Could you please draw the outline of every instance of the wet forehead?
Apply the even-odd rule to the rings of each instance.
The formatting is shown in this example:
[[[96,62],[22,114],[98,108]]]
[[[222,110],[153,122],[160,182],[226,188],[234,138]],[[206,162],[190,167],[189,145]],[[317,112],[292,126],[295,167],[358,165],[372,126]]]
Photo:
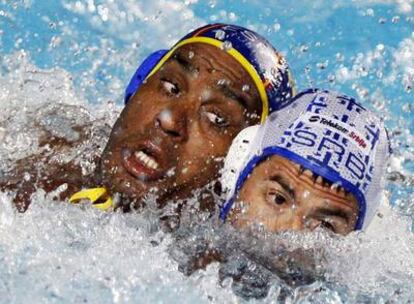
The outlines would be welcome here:
[[[330,185],[325,187],[316,183],[313,177],[303,174],[299,174],[300,166],[289,160],[278,155],[274,155],[260,164],[257,168],[263,180],[267,180],[275,176],[279,176],[284,179],[285,182],[289,184],[293,191],[309,191],[314,197],[318,197],[321,199],[328,199],[353,210],[358,210],[359,207],[356,199],[352,194],[346,195],[337,194],[330,189]]]
[[[201,66],[209,68],[222,68],[219,70],[228,73],[237,79],[241,79],[250,81],[250,77],[244,69],[233,57],[223,50],[217,47],[208,44],[200,43],[195,43],[193,44],[189,44],[182,46],[175,51],[172,57],[177,56],[184,59],[196,67],[200,67]],[[244,79],[247,77],[249,79]]]
[[[178,61],[189,73],[197,71],[207,70],[213,79],[221,78],[229,83],[225,83],[247,97],[250,109],[259,110],[261,109],[261,102],[257,88],[252,79],[248,73],[239,62],[226,52],[217,47],[202,43],[195,43],[182,46],[175,51],[169,61]]]

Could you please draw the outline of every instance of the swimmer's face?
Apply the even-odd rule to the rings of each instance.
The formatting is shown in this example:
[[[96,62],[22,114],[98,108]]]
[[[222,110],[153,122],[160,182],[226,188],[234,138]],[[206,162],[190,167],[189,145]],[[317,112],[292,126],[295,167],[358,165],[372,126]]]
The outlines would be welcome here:
[[[259,122],[261,107],[259,94],[250,76],[236,60],[223,50],[206,44],[191,44],[179,48],[169,60],[152,76],[140,88],[130,100],[122,112],[114,127],[102,158],[101,169],[104,185],[113,191],[123,193],[131,198],[139,199],[152,190],[156,191],[160,201],[187,197],[191,191],[205,185],[215,178],[232,141],[239,131],[248,126]]]
[[[339,234],[345,235],[354,230],[356,224],[359,207],[356,198],[341,187],[336,187],[319,176],[315,179],[311,171],[302,169],[294,163],[280,156],[273,156],[258,165],[244,184],[237,199],[235,207],[229,216],[231,223],[238,228],[245,228],[252,225],[263,225],[266,230],[273,232],[279,232],[289,230],[312,230],[318,227],[325,228]]]

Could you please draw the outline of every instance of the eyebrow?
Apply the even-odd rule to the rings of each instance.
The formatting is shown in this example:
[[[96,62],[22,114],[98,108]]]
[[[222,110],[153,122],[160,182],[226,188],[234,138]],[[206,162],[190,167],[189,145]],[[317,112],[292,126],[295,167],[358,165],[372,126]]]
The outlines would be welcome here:
[[[227,97],[234,100],[240,104],[243,108],[248,109],[248,102],[246,98],[232,89],[228,84],[225,83],[223,84],[218,85],[221,92]],[[174,54],[173,59],[174,60],[186,71],[190,72],[194,72],[197,68],[197,67],[193,65],[194,64],[185,57],[182,53],[178,52]]]
[[[294,190],[284,178],[279,175],[274,175],[269,178],[269,180],[274,181],[280,184],[283,189],[287,192],[288,192],[290,196],[294,198],[295,196],[295,192]]]
[[[221,92],[227,97],[234,100],[240,104],[243,108],[248,109],[248,104],[247,99],[240,94],[239,94],[226,84],[220,84],[219,87]]]
[[[189,72],[192,72],[196,70],[197,69],[184,55],[179,52],[178,52],[173,55],[172,59],[178,63],[183,69]]]
[[[350,219],[349,213],[348,213],[341,209],[336,207],[329,207],[331,208],[323,207],[317,207],[314,211],[313,213],[316,215],[329,216],[334,216],[344,218],[348,223]]]

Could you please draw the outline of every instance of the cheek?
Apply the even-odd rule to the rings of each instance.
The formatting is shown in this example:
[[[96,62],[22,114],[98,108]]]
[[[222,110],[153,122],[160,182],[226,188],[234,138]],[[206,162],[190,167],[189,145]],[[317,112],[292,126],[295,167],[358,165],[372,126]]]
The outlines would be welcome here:
[[[179,156],[179,160],[177,164],[177,181],[186,182],[192,183],[197,186],[202,186],[208,183],[212,180],[218,177],[218,172],[222,165],[222,162],[216,160],[216,156],[205,152],[207,151],[193,149],[187,150]]]
[[[231,139],[224,136],[207,134],[207,132],[203,132],[201,128],[195,122],[190,129],[187,143],[182,148],[179,159],[179,165],[187,168],[186,172],[189,174],[193,172],[215,172],[220,168],[223,162],[223,159],[227,152],[231,143]]]
[[[154,118],[159,110],[160,106],[156,103],[148,101],[144,99],[142,102],[137,102],[128,109],[124,118],[123,119],[122,127],[126,129],[136,128],[136,126],[145,125],[154,120]]]
[[[257,185],[253,180],[247,180],[239,193],[238,201],[242,202],[245,206],[245,210],[246,216],[250,217],[251,220],[258,219],[258,217],[262,217],[269,209],[265,200],[265,198],[261,192],[260,185]]]
[[[146,130],[149,130],[149,126],[153,123],[156,116],[160,111],[156,105],[144,102],[140,104],[132,104],[127,107],[121,114],[113,128],[110,139],[111,143],[113,141],[117,142],[120,141],[124,141],[132,135],[141,134],[145,133]]]
[[[257,192],[257,190],[255,187],[251,187],[250,184],[251,183],[245,183],[245,184],[241,190],[240,191],[239,196],[239,200],[242,201],[243,201],[250,205],[258,204],[257,201],[261,199]]]

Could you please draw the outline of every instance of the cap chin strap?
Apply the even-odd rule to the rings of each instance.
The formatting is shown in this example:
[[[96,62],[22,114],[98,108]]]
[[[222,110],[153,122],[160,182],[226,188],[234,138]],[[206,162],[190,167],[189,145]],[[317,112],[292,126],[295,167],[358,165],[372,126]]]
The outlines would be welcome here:
[[[74,204],[78,203],[83,200],[89,200],[93,207],[105,211],[113,207],[114,206],[113,201],[106,188],[102,187],[98,187],[100,188],[95,188],[85,189],[73,194],[68,201]]]

